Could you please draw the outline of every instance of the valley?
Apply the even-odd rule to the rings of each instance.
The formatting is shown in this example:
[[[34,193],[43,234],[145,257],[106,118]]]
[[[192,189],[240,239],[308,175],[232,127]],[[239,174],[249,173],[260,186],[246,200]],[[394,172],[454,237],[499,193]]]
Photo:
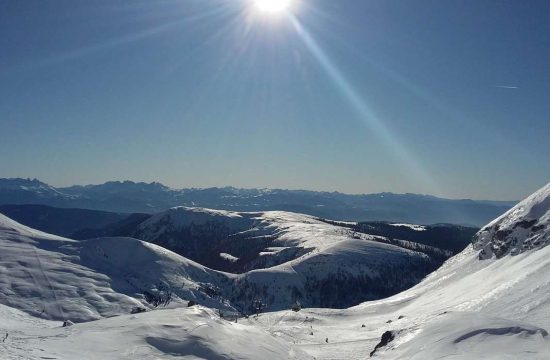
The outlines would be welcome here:
[[[395,359],[438,358],[453,354],[458,358],[511,356],[543,359],[548,357],[546,307],[550,294],[545,286],[548,263],[550,184],[480,230],[466,249],[449,259],[437,271],[436,249],[429,245],[359,232],[368,226],[351,223],[340,224],[311,216],[284,212],[241,213],[200,208],[178,207],[148,217],[130,227],[133,235],[148,242],[129,237],[109,237],[75,240],[45,233],[20,224],[4,216],[0,218],[0,246],[2,250],[0,288],[1,331],[10,335],[0,346],[9,359],[45,357],[68,358],[77,353],[83,358],[162,357],[184,356],[209,359],[236,358],[246,359],[267,350],[266,358],[311,359],[356,359],[368,357]],[[372,225],[378,233],[388,226],[402,231],[425,232],[430,227],[406,224]],[[194,257],[212,257],[212,268],[181,255],[187,248]],[[219,311],[239,314],[236,319],[219,317]],[[212,239],[211,253],[199,244]],[[387,344],[376,346],[386,331]],[[76,324],[66,328],[60,326],[66,319]],[[302,310],[295,312],[290,309],[298,301]],[[66,341],[74,341],[85,346],[70,347]],[[133,314],[135,308],[143,308],[145,312]],[[253,246],[244,246],[249,239]]]

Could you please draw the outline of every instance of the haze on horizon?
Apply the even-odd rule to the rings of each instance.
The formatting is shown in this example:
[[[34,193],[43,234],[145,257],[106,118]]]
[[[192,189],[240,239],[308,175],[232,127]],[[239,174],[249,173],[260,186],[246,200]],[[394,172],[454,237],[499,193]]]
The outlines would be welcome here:
[[[550,181],[550,120],[550,78],[548,36],[550,32],[550,3],[543,1],[518,2],[422,0],[417,2],[346,0],[298,0],[289,12],[275,16],[255,13],[251,0],[109,1],[80,2],[76,1],[2,1],[0,13],[0,118],[0,177],[34,177],[56,186],[97,183],[113,180],[157,181],[174,188],[225,186],[339,191],[344,193],[411,192],[454,198],[518,200]]]
[[[388,193],[399,194],[409,194],[433,196],[454,200],[470,200],[516,202],[519,200],[515,199],[500,199],[457,197],[447,197],[426,193],[397,192],[393,191],[363,192],[358,192],[354,193],[337,190],[318,189],[308,188],[289,188],[273,186],[275,187],[251,186],[235,186],[231,184],[222,184],[207,186],[201,185],[195,186],[177,185],[170,185],[156,180],[147,181],[127,179],[110,179],[93,183],[87,182],[79,183],[57,184],[50,183],[34,177],[30,177],[11,178],[16,179],[36,180],[44,182],[53,187],[60,189],[76,186],[94,186],[106,184],[112,182],[117,182],[122,183],[126,182],[152,184],[156,183],[176,190],[189,189],[227,188],[225,187],[240,189],[256,189],[260,190],[264,189],[275,190],[327,192],[336,192],[351,195],[367,195]]]

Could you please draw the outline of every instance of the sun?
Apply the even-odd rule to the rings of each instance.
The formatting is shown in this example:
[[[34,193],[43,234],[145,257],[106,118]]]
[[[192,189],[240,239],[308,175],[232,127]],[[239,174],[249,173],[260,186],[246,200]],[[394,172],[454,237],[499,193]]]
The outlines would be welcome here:
[[[273,15],[280,14],[286,11],[290,8],[292,4],[292,0],[253,0],[255,6],[260,12]]]

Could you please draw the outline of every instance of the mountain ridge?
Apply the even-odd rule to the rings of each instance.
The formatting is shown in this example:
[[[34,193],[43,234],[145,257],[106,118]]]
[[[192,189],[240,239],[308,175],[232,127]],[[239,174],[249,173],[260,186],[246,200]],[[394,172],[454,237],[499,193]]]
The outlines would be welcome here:
[[[550,268],[550,248],[545,242],[539,246],[523,248],[525,241],[530,244],[531,234],[545,238],[549,235],[550,192],[542,188],[515,208],[492,221],[479,232],[477,240],[411,288],[387,298],[365,302],[347,309],[303,308],[299,311],[285,310],[262,313],[248,318],[224,318],[212,310],[202,306],[151,311],[141,314],[123,315],[75,325],[66,329],[55,323],[33,317],[4,305],[0,305],[0,327],[9,331],[9,339],[0,346],[9,359],[13,358],[116,359],[123,357],[152,357],[162,359],[191,355],[200,358],[222,359],[227,358],[256,359],[259,353],[266,359],[310,359],[351,360],[368,358],[421,360],[451,357],[462,360],[484,358],[488,359],[523,358],[542,360],[549,358],[550,298],[548,275]],[[155,266],[163,266],[163,262],[173,258],[176,265],[185,260],[178,255],[153,245],[126,238],[121,241],[107,238],[96,242],[88,242],[91,251],[85,253],[99,260],[125,267],[140,256],[124,257],[128,263],[119,263],[117,246],[137,245],[143,251],[155,250],[158,257]],[[12,237],[29,249],[44,237],[46,242],[65,243],[65,251],[71,250],[77,242],[37,232],[0,216],[0,242],[4,258]],[[264,284],[274,280],[293,285],[292,273],[302,270],[303,262],[277,266],[277,273],[254,270],[247,286],[241,282],[240,289]],[[476,245],[479,240],[482,247],[493,244],[495,239],[517,245],[518,252],[508,251],[501,256],[479,257],[483,250]],[[32,265],[32,250],[27,258],[16,250],[15,262],[8,264],[11,272],[40,268]],[[44,256],[42,270],[50,269],[54,281],[65,267],[57,268]],[[342,241],[338,249],[327,247],[330,253],[346,250],[349,245],[359,245],[350,239]],[[78,301],[61,303],[82,314],[80,294],[76,293]],[[48,283],[43,287],[26,287],[20,285],[12,288],[17,291],[49,290]],[[114,310],[124,298],[101,297],[110,300],[105,304]],[[33,292],[29,292],[12,306],[24,305],[32,300]],[[501,225],[503,229],[525,229],[517,233],[504,232],[502,236],[493,237]],[[99,278],[91,283],[105,293],[104,280]],[[370,250],[374,260],[387,263],[385,257]],[[218,289],[196,283],[201,288],[213,295]],[[421,232],[422,227],[393,224]],[[321,253],[315,253],[311,260],[323,260]],[[34,305],[28,313],[40,316]],[[71,294],[72,289],[65,284],[61,289]],[[205,271],[197,264],[194,268],[202,275]],[[10,281],[13,277],[0,276],[0,281]],[[336,276],[330,283],[334,285],[341,282]],[[324,290],[331,295],[335,289],[329,287]],[[256,292],[252,290],[250,299],[254,301]],[[75,257],[66,257],[64,261],[74,261]],[[85,284],[79,283],[81,289],[89,289]],[[296,224],[305,227],[317,223]],[[121,270],[116,269],[109,275],[113,276]]]
[[[153,308],[161,304],[179,306],[191,301],[217,309],[238,309],[240,313],[248,314],[254,311],[254,299],[260,299],[271,311],[289,308],[296,299],[306,306],[321,306],[344,307],[357,304],[364,300],[384,297],[400,291],[416,283],[437,266],[438,262],[417,249],[381,241],[372,236],[353,237],[344,229],[318,221],[311,216],[281,212],[237,214],[225,211],[181,207],[167,211],[168,218],[163,213],[144,221],[145,229],[153,229],[152,235],[163,234],[168,229],[190,226],[195,230],[205,224],[209,240],[211,229],[221,229],[220,225],[213,224],[212,218],[220,217],[219,222],[237,220],[228,224],[230,231],[253,231],[242,238],[229,239],[229,247],[234,240],[237,244],[226,251],[239,256],[251,255],[245,263],[256,264],[236,273],[213,269],[188,258],[186,250],[178,254],[162,247],[167,243],[150,238],[148,242],[128,237],[109,237],[75,240],[52,235],[22,225],[0,214],[0,248],[2,255],[0,268],[0,302],[19,308],[34,315],[52,319],[68,318],[74,321],[87,321],[122,313],[128,313],[132,307],[143,306]],[[205,248],[214,248],[207,256],[219,256],[221,262],[227,261],[229,254],[223,254],[211,239]],[[263,233],[269,237],[255,239],[255,235]],[[245,250],[243,254],[233,251],[238,248]],[[257,245],[251,247],[246,245],[253,242]]]
[[[173,189],[156,182],[150,183],[126,181],[113,181],[98,185],[77,185],[57,189],[37,180],[12,178],[14,179],[0,179],[0,204],[39,204],[60,207],[68,207],[126,213],[153,213],[182,205],[238,211],[263,211],[276,210],[303,213],[334,220],[365,221],[378,221],[382,220],[420,224],[447,223],[466,225],[481,226],[512,207],[516,202],[483,200],[456,199],[445,199],[430,195],[381,193],[352,195],[338,192],[329,192],[301,190],[267,189],[241,189],[233,187]]]

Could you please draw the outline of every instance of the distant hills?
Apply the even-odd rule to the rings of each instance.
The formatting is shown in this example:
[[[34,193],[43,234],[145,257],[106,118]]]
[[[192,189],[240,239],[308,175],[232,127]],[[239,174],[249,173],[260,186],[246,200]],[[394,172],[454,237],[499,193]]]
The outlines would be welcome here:
[[[269,310],[288,309],[297,299],[306,307],[329,307],[340,308],[356,305],[365,300],[387,297],[413,286],[442,263],[447,253],[439,249],[405,241],[391,243],[388,238],[357,233],[319,220],[311,216],[278,211],[259,213],[240,213],[200,208],[177,207],[154,215],[137,226],[135,231],[136,237],[103,237],[84,240],[73,240],[35,230],[0,214],[0,272],[10,276],[0,276],[0,303],[15,307],[37,316],[61,320],[68,317],[75,322],[89,321],[131,311],[136,305],[152,309],[160,305],[186,306],[189,300],[213,308],[235,310],[245,314],[254,314],[256,300],[260,300]]]
[[[511,208],[516,202],[502,201],[458,200],[445,199],[427,195],[385,193],[353,195],[336,192],[324,192],[301,190],[267,189],[240,189],[235,187],[174,189],[155,182],[149,183],[126,181],[112,181],[97,185],[77,185],[68,187],[56,188],[36,179],[9,178],[0,180],[0,205],[15,204],[35,204],[66,208],[75,208],[106,211],[117,213],[155,213],[177,206],[194,206],[236,211],[265,211],[276,210],[297,212],[334,220],[361,221],[387,221],[423,224],[448,223],[475,226],[481,226]]]
[[[97,231],[104,228],[108,228],[109,224],[117,223],[119,228],[123,225],[118,223],[123,221],[129,216],[125,214],[94,210],[69,208],[59,208],[43,205],[24,204],[22,205],[0,205],[0,213],[5,215],[21,223],[36,229],[52,234],[71,237],[75,232],[84,229],[97,229]]]

